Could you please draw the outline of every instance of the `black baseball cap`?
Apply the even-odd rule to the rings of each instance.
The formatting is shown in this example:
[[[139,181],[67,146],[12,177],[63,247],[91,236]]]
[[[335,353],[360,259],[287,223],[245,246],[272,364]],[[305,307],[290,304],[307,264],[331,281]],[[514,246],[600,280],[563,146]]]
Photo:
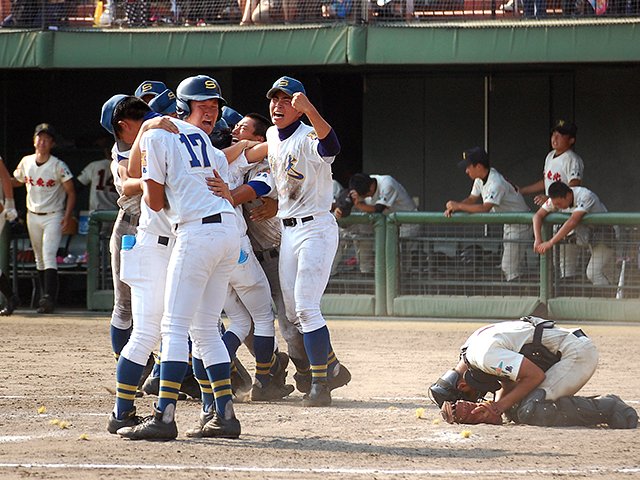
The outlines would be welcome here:
[[[564,135],[568,135],[575,138],[577,133],[577,127],[575,123],[564,120],[560,119],[562,120],[558,120],[552,130],[552,132],[557,132]]]
[[[49,135],[50,135],[54,140],[56,136],[54,128],[49,124],[47,123],[41,123],[36,126],[35,129],[34,133],[34,137],[42,133],[45,133]]]
[[[469,165],[474,165],[481,164],[488,168],[490,164],[488,155],[485,150],[481,147],[474,147],[464,151],[462,155],[463,160],[458,163],[458,168],[465,168]]]

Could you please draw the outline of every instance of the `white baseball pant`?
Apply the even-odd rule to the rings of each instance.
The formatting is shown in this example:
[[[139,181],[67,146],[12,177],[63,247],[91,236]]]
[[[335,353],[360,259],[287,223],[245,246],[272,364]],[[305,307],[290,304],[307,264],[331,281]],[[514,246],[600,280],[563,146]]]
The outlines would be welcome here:
[[[57,270],[57,263],[56,258],[62,235],[62,227],[61,223],[64,215],[63,212],[57,212],[40,215],[29,212],[27,214],[27,226],[31,243],[34,253],[37,270],[53,269]]]

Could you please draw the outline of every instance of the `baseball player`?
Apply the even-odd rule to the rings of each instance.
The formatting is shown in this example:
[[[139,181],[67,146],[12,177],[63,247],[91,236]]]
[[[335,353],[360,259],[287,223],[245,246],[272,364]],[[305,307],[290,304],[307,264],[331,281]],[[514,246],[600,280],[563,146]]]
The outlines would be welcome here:
[[[0,206],[0,234],[3,230],[7,220],[10,222],[14,221],[18,216],[13,195],[13,186],[11,182],[11,178],[2,158],[0,156],[0,196],[3,200]],[[5,296],[5,303],[0,312],[0,316],[10,316],[21,301],[14,292],[8,277],[5,273],[0,270],[0,292]]]
[[[606,423],[611,428],[637,428],[638,413],[616,396],[584,397],[574,396],[594,374],[598,361],[598,353],[591,339],[580,329],[568,329],[556,327],[553,321],[531,316],[515,321],[507,321],[484,326],[475,331],[461,348],[460,359],[455,368],[447,372],[430,387],[431,398],[442,408],[443,417],[451,423],[502,423],[502,413],[516,423],[544,426],[592,426]],[[489,391],[494,393],[494,401],[480,402]]]
[[[266,275],[270,286],[272,298],[276,311],[280,332],[287,343],[288,354],[296,369],[294,376],[297,389],[303,393],[309,393],[311,386],[311,374],[310,365],[304,347],[303,336],[299,329],[299,325],[289,322],[286,315],[280,284],[278,267],[281,237],[281,227],[280,220],[274,217],[257,220],[251,217],[256,208],[261,208],[266,200],[264,195],[259,199],[253,200],[243,204],[244,209],[243,213],[247,224],[247,231],[254,253]],[[255,113],[250,113],[237,122],[233,130],[234,143],[243,140],[258,141],[262,142],[266,140],[266,132],[271,124],[267,118]],[[246,179],[249,184],[255,179],[271,174],[268,161],[263,160],[255,165],[246,175]],[[265,197],[277,200],[277,192],[273,187]]]
[[[116,372],[116,399],[114,408],[107,421],[107,430],[114,435],[121,428],[138,424],[143,420],[135,414],[134,399],[144,370],[148,363],[152,350],[160,341],[160,324],[164,303],[164,289],[157,286],[163,285],[171,252],[175,239],[170,222],[163,211],[155,212],[149,209],[143,201],[140,206],[141,211],[134,246],[125,250],[121,250],[120,279],[130,286],[133,323],[132,331],[129,339],[119,355]],[[175,125],[159,117],[151,121],[150,109],[141,99],[131,96],[115,95],[105,103],[102,109],[101,120],[108,126],[118,125],[125,120],[134,132],[137,126],[141,133],[156,126],[163,126],[171,131],[177,132]],[[141,195],[140,181],[135,178],[128,178],[122,183],[123,193],[130,196]],[[117,127],[113,128],[118,141],[121,130]],[[147,111],[142,117],[138,113]],[[131,163],[136,161],[133,157]]]
[[[544,254],[554,246],[575,231],[576,244],[580,246],[588,246],[591,254],[590,260],[586,271],[588,279],[595,285],[602,286],[610,285],[614,279],[614,263],[615,255],[611,245],[615,238],[615,233],[612,227],[607,225],[589,227],[579,224],[582,218],[588,213],[603,213],[608,211],[595,193],[584,187],[571,187],[559,181],[551,184],[548,190],[549,199],[543,204],[533,217],[534,240],[534,251],[539,254]],[[552,238],[547,241],[542,240],[542,226],[543,220],[549,213],[557,211],[571,213],[570,217],[555,233]]]
[[[69,224],[72,218],[76,197],[72,179],[73,175],[65,163],[50,153],[55,144],[55,133],[50,124],[43,123],[36,126],[34,134],[35,153],[22,158],[14,172],[14,179],[27,187],[27,227],[34,252],[42,296],[36,313],[52,313],[55,307],[58,285],[56,254],[62,237],[62,232]]]
[[[300,324],[306,352],[311,365],[312,381],[310,392],[303,397],[303,406],[327,406],[331,404],[331,387],[347,384],[351,375],[338,361],[331,347],[329,331],[320,310],[320,300],[328,282],[332,262],[338,245],[338,229],[336,219],[330,212],[332,201],[332,185],[331,164],[340,150],[337,135],[307,98],[303,84],[294,78],[284,76],[278,79],[267,93],[271,118],[274,125],[267,132],[268,159],[277,189],[279,202],[278,217],[282,222],[281,250],[286,255],[279,255],[279,271],[281,288],[289,321]],[[300,120],[304,114],[313,126],[304,125]],[[254,154],[265,156],[257,146]]]
[[[141,83],[136,89],[134,95],[137,97],[141,98],[144,102],[148,104],[152,99],[161,94],[167,89],[166,85],[160,81],[156,81],[148,80]]]
[[[93,211],[100,210],[114,210],[118,209],[117,201],[119,197],[118,193],[114,185],[113,176],[110,168],[111,160],[107,159],[102,159],[88,163],[78,176],[77,179],[80,184],[90,187],[89,194],[89,210]]]
[[[350,193],[353,201],[353,208],[365,213],[383,213],[387,214],[399,211],[417,211],[416,204],[406,190],[396,179],[389,175],[368,175],[361,172],[352,176],[349,182]],[[361,273],[373,273],[374,265],[374,242],[370,240],[358,240],[353,242],[356,247]],[[413,224],[402,224],[399,232],[400,238],[405,238],[419,235],[421,226]],[[352,233],[363,234],[373,236],[373,225],[358,225],[350,228]],[[410,253],[415,256],[420,245],[415,242],[410,242],[405,245]],[[337,218],[344,216],[344,212],[338,207],[335,212]]]
[[[559,120],[553,128],[551,136],[551,145],[553,150],[546,156],[542,179],[530,185],[518,189],[522,195],[535,194],[534,201],[536,205],[541,206],[547,201],[548,188],[553,182],[560,181],[572,187],[581,185],[584,171],[584,164],[582,159],[573,149],[576,139],[577,127],[574,123],[563,120]],[[575,245],[565,244],[559,246],[560,256],[559,260],[561,277],[568,278],[576,276],[579,251]]]
[[[491,167],[488,155],[482,147],[475,147],[463,152],[463,160],[458,164],[474,182],[470,195],[460,202],[450,200],[446,204],[445,216],[450,217],[453,213],[458,211],[470,213],[497,212],[526,212],[530,211],[521,194],[516,191],[515,187],[498,172],[495,168]],[[525,252],[524,245],[520,242],[531,239],[531,226],[518,224],[507,225],[503,227],[503,242],[502,270],[507,281],[515,281],[520,275],[520,271],[524,258]]]
[[[172,120],[179,129],[178,136],[162,130],[151,130],[143,134],[140,141],[144,201],[154,211],[165,210],[175,228],[176,240],[168,266],[164,313],[161,324],[162,350],[159,399],[152,415],[136,426],[120,428],[117,433],[129,439],[175,439],[178,433],[175,421],[175,408],[180,384],[188,368],[188,339],[190,331],[194,344],[194,351],[202,361],[215,400],[210,405],[204,395],[201,416],[202,436],[237,438],[240,434],[240,426],[233,409],[230,379],[230,358],[220,335],[218,326],[229,277],[239,257],[239,236],[235,212],[229,199],[210,194],[205,179],[213,171],[215,176],[226,178],[228,167],[224,154],[213,148],[208,138],[218,117],[222,97],[217,82],[208,76],[200,75],[183,80],[177,88],[178,112],[186,121]]]

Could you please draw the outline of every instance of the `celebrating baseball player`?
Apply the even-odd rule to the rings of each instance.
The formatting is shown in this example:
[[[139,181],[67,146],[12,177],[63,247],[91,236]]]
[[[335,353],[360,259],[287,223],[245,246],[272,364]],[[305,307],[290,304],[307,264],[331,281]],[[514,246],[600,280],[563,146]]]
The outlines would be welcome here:
[[[528,212],[529,209],[522,196],[509,181],[504,178],[495,168],[491,167],[488,155],[482,147],[475,147],[463,152],[463,160],[458,164],[474,182],[470,195],[460,202],[449,200],[446,204],[445,216],[450,216],[457,211],[470,213],[495,212]],[[519,277],[525,253],[525,245],[520,242],[531,238],[531,226],[520,224],[505,224],[503,228],[503,254],[501,267],[507,281],[513,281]]]
[[[58,287],[58,281],[56,257],[63,231],[68,227],[72,217],[76,199],[75,189],[72,180],[73,176],[66,164],[50,153],[55,144],[55,133],[53,127],[45,122],[36,126],[34,134],[35,154],[24,156],[13,173],[18,185],[25,184],[27,189],[27,226],[32,247],[34,251],[41,295],[37,313],[52,313],[55,307]]]
[[[278,215],[283,225],[281,251],[287,253],[279,255],[280,282],[288,319],[293,323],[300,322],[305,348],[311,365],[312,379],[310,392],[303,397],[303,406],[327,406],[331,404],[331,390],[347,383],[351,377],[347,369],[339,363],[331,346],[329,331],[320,309],[320,300],[328,281],[338,242],[338,227],[335,218],[330,212],[332,201],[332,183],[331,164],[340,150],[340,144],[334,131],[307,98],[303,84],[294,78],[285,76],[278,79],[267,93],[273,126],[267,131],[268,158],[278,193],[279,206]],[[258,146],[246,155],[256,154],[263,157],[265,152]],[[313,126],[301,123],[302,115],[307,116]]]
[[[446,422],[473,424],[479,423],[502,424],[502,414],[515,423],[543,426],[590,426],[605,424],[615,429],[637,428],[638,412],[615,395],[592,397],[574,396],[594,374],[598,361],[598,353],[591,339],[580,329],[568,329],[557,327],[553,321],[531,316],[519,320],[490,324],[477,329],[462,346],[459,361],[455,368],[447,372],[430,387],[430,395],[440,408]],[[492,401],[483,400],[488,391],[495,394]]]
[[[176,231],[176,240],[168,265],[164,313],[161,323],[162,355],[159,398],[152,415],[137,425],[119,429],[118,434],[129,439],[175,439],[178,434],[175,411],[180,385],[188,368],[189,347],[188,340],[190,332],[194,343],[194,357],[201,358],[207,380],[201,378],[202,372],[194,371],[202,386],[209,385],[212,391],[205,395],[199,423],[202,436],[236,438],[240,435],[240,424],[234,414],[230,377],[230,359],[218,327],[229,278],[239,256],[239,236],[235,211],[229,200],[209,193],[205,178],[213,174],[226,180],[228,167],[224,154],[212,146],[208,137],[218,117],[222,99],[218,83],[210,77],[200,75],[183,80],[177,88],[178,115],[186,120],[172,120],[179,129],[178,135],[162,130],[150,130],[142,135],[140,142],[144,201],[154,211],[165,210]]]
[[[577,246],[588,246],[591,254],[586,270],[587,278],[595,285],[603,286],[610,285],[614,279],[614,264],[615,256],[612,244],[615,239],[615,232],[612,226],[604,225],[584,226],[579,223],[587,213],[603,213],[608,211],[595,193],[584,187],[571,187],[559,181],[550,185],[548,191],[549,198],[540,208],[533,217],[534,240],[534,251],[539,254],[543,254],[574,232]],[[543,242],[542,235],[542,222],[548,214],[556,211],[572,213],[570,218],[556,231],[551,239]]]

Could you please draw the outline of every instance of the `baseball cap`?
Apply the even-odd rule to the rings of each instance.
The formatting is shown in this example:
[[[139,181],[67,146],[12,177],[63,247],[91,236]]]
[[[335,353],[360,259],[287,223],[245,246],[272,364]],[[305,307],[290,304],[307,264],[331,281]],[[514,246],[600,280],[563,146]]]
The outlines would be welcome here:
[[[166,86],[163,82],[159,81],[144,81],[139,85],[135,91],[134,96],[141,97],[145,95],[151,95],[156,96],[167,90]]]
[[[576,137],[577,131],[577,126],[572,122],[567,121],[562,119],[558,120],[552,130],[552,133],[556,131],[561,134],[565,135],[569,135],[571,137]]]
[[[275,81],[273,85],[266,95],[270,100],[278,91],[282,91],[288,95],[293,96],[294,93],[301,93],[306,94],[303,84],[299,81],[293,78],[286,76],[284,76]]]
[[[115,133],[113,127],[112,122],[114,111],[117,106],[121,101],[128,96],[123,94],[118,94],[113,96],[103,104],[101,112],[101,116],[100,123],[102,127],[110,133],[115,136]]]
[[[489,158],[485,150],[481,147],[474,147],[464,151],[462,155],[463,160],[458,163],[458,167],[465,168],[469,165],[474,165],[481,164],[488,168],[489,166]]]
[[[161,114],[171,114],[176,113],[176,96],[171,90],[167,89],[161,93],[154,98],[149,102],[149,107],[154,111]]]
[[[35,129],[34,133],[34,137],[40,134],[41,133],[45,133],[49,135],[50,135],[54,140],[56,136],[54,128],[49,124],[47,123],[41,123],[36,126]]]
[[[234,109],[228,106],[222,106],[222,117],[226,122],[229,128],[233,128],[243,117],[241,114]]]

